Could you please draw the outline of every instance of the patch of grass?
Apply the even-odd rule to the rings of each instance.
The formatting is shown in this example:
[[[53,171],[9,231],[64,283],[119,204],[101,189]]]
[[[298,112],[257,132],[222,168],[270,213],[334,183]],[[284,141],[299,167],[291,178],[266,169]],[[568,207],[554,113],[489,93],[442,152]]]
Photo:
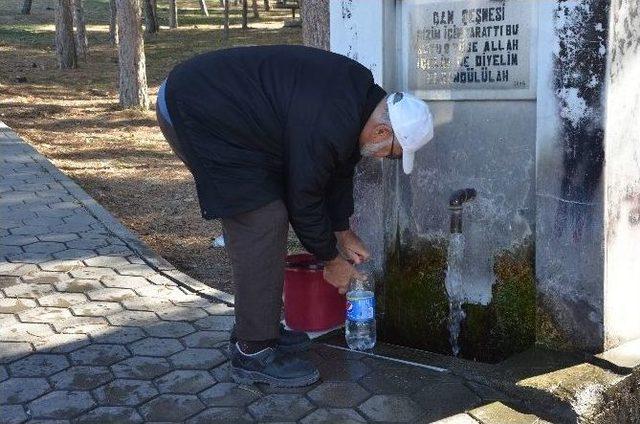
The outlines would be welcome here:
[[[51,45],[51,30],[44,28],[40,25],[16,24],[17,25],[5,26],[0,26],[0,42],[4,45],[8,46],[25,45],[37,45],[41,46],[46,45]]]

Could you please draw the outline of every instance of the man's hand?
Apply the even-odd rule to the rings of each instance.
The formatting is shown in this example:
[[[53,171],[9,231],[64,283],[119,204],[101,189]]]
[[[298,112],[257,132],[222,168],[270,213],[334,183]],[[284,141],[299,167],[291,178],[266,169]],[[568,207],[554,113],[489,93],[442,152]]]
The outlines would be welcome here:
[[[366,280],[366,276],[358,272],[352,264],[340,256],[339,256],[332,260],[325,262],[324,271],[324,279],[339,290],[339,294],[344,294],[348,291],[350,280],[355,279]]]
[[[335,232],[337,240],[337,247],[341,254],[346,258],[356,264],[360,264],[369,260],[371,255],[370,253],[361,240],[354,232],[350,230]]]

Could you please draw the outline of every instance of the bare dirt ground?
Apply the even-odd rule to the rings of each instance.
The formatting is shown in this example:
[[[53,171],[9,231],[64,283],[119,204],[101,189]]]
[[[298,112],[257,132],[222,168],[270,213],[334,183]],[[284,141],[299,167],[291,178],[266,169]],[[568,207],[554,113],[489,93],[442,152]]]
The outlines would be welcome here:
[[[108,0],[89,0],[85,2],[90,55],[76,70],[58,70],[55,62],[53,14],[54,0],[35,0],[31,16],[19,15],[21,0],[5,0],[0,3],[0,118],[74,180],[161,255],[188,274],[218,289],[233,293],[228,257],[223,249],[210,247],[212,239],[222,233],[219,221],[205,221],[200,217],[194,185],[190,174],[169,148],[156,124],[154,111],[122,110],[117,103],[117,52],[108,40]],[[250,20],[250,30],[240,30],[240,10],[232,10],[231,39],[227,42],[222,40],[222,19],[218,1],[208,1],[210,17],[201,16],[196,1],[179,1],[179,29],[168,30],[168,3],[159,2],[160,32],[156,35],[145,35],[145,47],[150,93],[154,102],[158,86],[173,66],[194,54],[229,46],[259,44],[298,44],[302,39],[298,28],[282,28],[290,12],[276,9]],[[291,235],[290,250],[299,250],[297,240]]]

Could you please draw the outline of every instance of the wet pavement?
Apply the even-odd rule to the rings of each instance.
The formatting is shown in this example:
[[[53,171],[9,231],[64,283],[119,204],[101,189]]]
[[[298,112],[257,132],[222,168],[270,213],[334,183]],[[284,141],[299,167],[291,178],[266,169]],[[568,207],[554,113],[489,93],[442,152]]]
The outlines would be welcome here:
[[[185,422],[192,423],[272,421],[283,422],[432,422],[446,418],[446,423],[501,422],[506,415],[518,422],[541,422],[534,416],[517,412],[498,402],[506,396],[450,372],[414,366],[315,344],[307,356],[321,369],[321,382],[302,389],[276,389],[261,385],[239,386],[229,379],[226,345],[233,322],[232,298],[182,278],[153,253],[140,253],[140,245],[113,218],[29,145],[0,122],[0,423],[71,422]]]

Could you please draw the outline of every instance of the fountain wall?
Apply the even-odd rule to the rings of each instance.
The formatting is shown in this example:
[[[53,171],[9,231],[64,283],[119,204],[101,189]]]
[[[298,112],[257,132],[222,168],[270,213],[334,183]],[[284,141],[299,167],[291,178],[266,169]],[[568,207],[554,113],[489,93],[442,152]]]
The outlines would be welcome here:
[[[617,102],[628,82],[623,76],[637,64],[637,53],[627,47],[614,58],[620,70],[612,84],[609,62],[615,50],[609,48],[610,1],[459,1],[413,0],[359,2],[346,0],[331,3],[331,49],[363,62],[387,90],[408,90],[420,95],[429,103],[435,122],[435,138],[418,153],[413,175],[405,176],[397,163],[364,161],[358,172],[355,193],[357,205],[353,225],[374,251],[372,270],[379,282],[377,286],[381,337],[391,342],[449,354],[447,322],[449,306],[444,286],[449,232],[448,195],[459,188],[474,187],[479,195],[463,209],[464,259],[462,265],[466,317],[460,335],[463,356],[492,362],[531,345],[537,340],[555,348],[597,350],[637,336],[632,329],[618,330],[606,337],[605,321],[621,327],[624,321],[611,314],[605,319],[607,302],[625,311],[625,319],[640,319],[621,295],[621,280],[625,280],[623,246],[635,246],[638,228],[630,223],[640,204],[637,184],[639,169],[632,167],[639,148],[630,139],[639,135],[628,115],[638,104]],[[491,54],[499,54],[509,40],[517,40],[517,65],[490,65],[495,81],[468,85],[432,77],[433,58],[447,57],[424,46],[435,43],[432,30],[460,27],[463,9],[503,6],[504,19],[495,25],[519,25],[518,36],[478,35],[481,42],[494,42]],[[596,49],[586,44],[573,46],[577,55],[568,54],[563,43],[572,28],[583,29],[586,40],[603,39]],[[610,133],[613,150],[606,156],[621,166],[598,169],[598,156],[591,155]],[[620,28],[634,16],[630,2],[612,2]],[[582,125],[589,136],[585,144],[572,130],[571,124],[593,118],[594,126]],[[604,192],[618,205],[617,229],[606,230],[605,216],[615,218],[613,205],[606,205]],[[592,80],[569,80],[577,71],[594,73]],[[628,119],[604,118],[606,109],[618,111]],[[602,185],[603,175],[611,175],[620,188]],[[510,81],[496,81],[495,75],[508,68]],[[585,154],[571,168],[571,152]],[[605,297],[605,275],[610,275],[610,294]],[[460,57],[482,55],[471,48]],[[638,36],[619,32],[618,37],[625,40]],[[604,251],[616,252],[606,264]],[[594,60],[584,64],[585,54]],[[437,44],[444,45],[443,34]],[[575,238],[579,226],[581,238]]]

